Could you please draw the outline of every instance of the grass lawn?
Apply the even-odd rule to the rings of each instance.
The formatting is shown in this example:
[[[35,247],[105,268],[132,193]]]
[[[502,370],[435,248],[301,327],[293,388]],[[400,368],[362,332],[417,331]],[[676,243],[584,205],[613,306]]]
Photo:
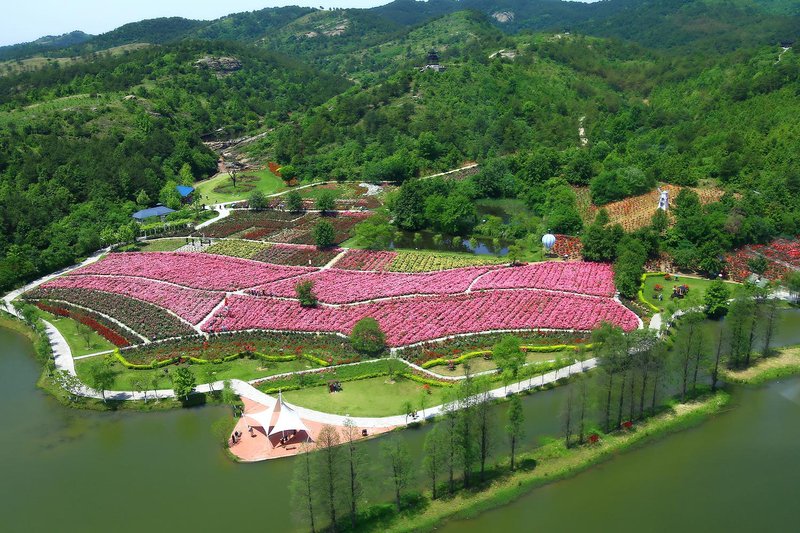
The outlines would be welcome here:
[[[188,365],[189,370],[195,375],[197,384],[202,384],[210,381],[205,373],[206,368],[211,368],[214,372],[211,381],[233,379],[250,380],[282,373],[308,369],[317,367],[306,361],[275,362],[269,363],[258,360],[241,359],[227,363],[203,365]],[[158,379],[158,388],[165,389],[173,388],[168,374],[163,369],[145,370],[133,370],[127,369],[118,363],[114,363],[113,367],[117,374],[111,390],[132,390],[134,380],[144,379],[150,389],[153,389],[152,380],[155,375]],[[76,362],[76,371],[83,380],[87,375],[89,366],[98,362],[100,357],[80,360]],[[174,367],[165,367],[172,373]]]
[[[664,276],[648,276],[645,282],[643,293],[644,298],[657,307],[663,307],[672,293],[672,287],[678,285],[688,285],[690,294],[694,295],[702,300],[706,290],[713,280],[684,276],[679,274],[679,279],[664,280]],[[658,294],[654,289],[656,284],[662,285],[664,301],[660,301],[655,298]],[[731,290],[738,284],[732,282],[727,282]]]
[[[571,352],[552,352],[548,353],[538,352],[532,352],[527,354],[526,359],[527,363],[552,361],[562,357],[572,356]],[[492,359],[486,360],[481,356],[469,359],[470,366],[470,370],[473,374],[490,370],[498,368]],[[447,365],[440,365],[427,369],[433,372],[445,376],[460,376],[465,373],[461,364],[457,364],[454,370],[449,370]]]
[[[78,322],[70,318],[56,316],[49,313],[42,312],[43,318],[53,324],[61,333],[65,337],[74,357],[85,355],[102,351],[115,349],[114,345],[93,330],[91,332],[88,346],[85,338],[78,333],[77,328]]]
[[[165,252],[174,251],[186,244],[186,238],[180,237],[182,238],[168,238],[145,242],[140,247],[140,251],[145,252]]]
[[[420,403],[423,392],[423,384],[401,378],[392,384],[388,383],[388,376],[346,382],[342,382],[342,392],[329,393],[326,385],[282,393],[287,402],[303,407],[333,414],[370,417],[379,417],[404,414],[404,403],[410,401],[415,409],[421,412]],[[430,387],[430,394],[425,395],[426,408],[444,403],[446,387]]]
[[[206,204],[213,204],[245,199],[255,190],[259,190],[267,195],[286,189],[282,179],[274,175],[268,170],[241,172],[237,181],[237,186],[234,190],[230,177],[227,173],[220,174],[214,177],[196,184],[196,192],[201,195],[202,202]],[[248,180],[247,176],[255,176],[255,180]]]

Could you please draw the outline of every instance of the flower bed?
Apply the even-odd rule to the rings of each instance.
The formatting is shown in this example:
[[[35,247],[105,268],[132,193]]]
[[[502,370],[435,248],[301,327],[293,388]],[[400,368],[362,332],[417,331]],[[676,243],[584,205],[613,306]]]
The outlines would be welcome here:
[[[357,250],[348,250],[346,254],[336,263],[336,268],[348,270],[371,271],[379,271],[386,270],[387,268],[397,256],[397,252],[387,251]]]
[[[582,253],[582,243],[579,237],[560,234],[556,234],[556,241],[551,252],[561,257],[566,256],[570,258],[579,258]]]
[[[292,221],[298,218],[298,214],[275,211],[264,210],[260,211],[237,210],[232,212],[229,216],[204,228],[202,232],[205,237],[222,238],[229,237],[237,233],[253,228],[269,228],[273,232],[279,229],[292,226]]]
[[[417,252],[398,252],[397,256],[388,267],[387,270],[395,272],[427,272],[482,265],[502,264],[506,261],[504,259],[487,256],[453,255],[442,255],[433,253]]]
[[[251,258],[255,260],[274,264],[304,266],[322,267],[335,258],[342,250],[337,248],[321,250],[315,246],[303,245],[275,244],[267,248],[262,250]]]
[[[205,250],[206,253],[247,259],[251,259],[259,253],[269,248],[270,244],[244,240],[224,240],[217,242]]]
[[[120,295],[83,289],[38,288],[25,294],[24,298],[34,300],[38,299],[65,301],[80,306],[88,308],[112,317],[138,333],[152,340],[196,334],[194,330],[178,318],[170,314],[160,307]]]
[[[104,318],[94,313],[78,309],[68,305],[55,303],[51,304],[40,301],[36,303],[39,308],[54,315],[70,318],[89,327],[117,347],[125,347],[129,346],[134,342],[129,337],[130,334]]]
[[[215,306],[221,302],[224,297],[223,293],[197,290],[158,282],[145,279],[117,276],[104,276],[81,275],[77,276],[63,276],[50,281],[42,285],[42,289],[83,289],[121,295],[157,305],[172,312],[191,323],[195,324],[199,322],[212,311]]]
[[[469,353],[490,353],[493,346],[507,334],[490,333],[488,334],[465,337],[459,337],[436,342],[431,342],[403,349],[401,353],[402,357],[415,364],[423,366],[427,362],[434,360],[448,360],[457,358]],[[587,345],[589,335],[533,332],[519,332],[514,335],[522,341],[523,350],[528,351],[542,350],[547,351],[551,350],[556,346],[568,345],[573,346]]]
[[[257,296],[273,296],[289,298],[295,298],[295,286],[300,281],[310,280],[314,282],[314,292],[320,302],[337,304],[350,303],[381,298],[423,294],[453,294],[466,291],[474,280],[488,271],[490,267],[471,267],[440,272],[412,274],[406,273],[378,272],[369,272],[342,270],[335,268],[319,271],[296,278],[281,281],[260,286],[247,292]]]
[[[132,363],[149,365],[154,361],[162,361],[177,358],[193,358],[206,361],[220,361],[231,357],[235,358],[244,353],[257,353],[269,356],[283,357],[304,358],[320,366],[361,361],[361,357],[350,345],[348,340],[335,335],[313,335],[305,333],[240,332],[234,335],[211,335],[208,339],[198,336],[172,340],[157,344],[141,345],[129,348],[122,352],[125,358]]]
[[[615,224],[620,224],[627,233],[649,225],[658,208],[660,193],[657,188],[644,194],[628,198],[601,206],[608,212],[610,223]],[[579,208],[587,221],[593,220],[599,208],[591,204],[588,188],[582,188],[575,192],[578,196]],[[698,194],[701,204],[705,205],[720,200],[724,193],[721,189],[709,188],[691,188]],[[682,187],[675,185],[667,185],[663,187],[669,191],[670,202],[674,202]]]
[[[484,292],[446,296],[405,298],[336,308],[327,307],[303,308],[295,301],[234,295],[230,297],[227,310],[220,310],[203,328],[208,331],[229,331],[252,329],[349,333],[357,321],[366,317],[376,318],[386,335],[387,343],[392,346],[401,346],[457,334],[477,333],[492,330],[550,329],[590,331],[605,320],[630,332],[638,326],[638,320],[635,314],[612,299],[598,298],[531,290]]]
[[[532,288],[556,290],[601,296],[612,296],[615,292],[611,265],[603,263],[577,262],[543,262],[520,266],[497,269],[485,274],[472,285],[472,291],[505,288]]]
[[[166,281],[187,287],[208,290],[233,291],[302,274],[313,270],[306,268],[272,265],[236,258],[206,254],[171,252],[149,252],[147,253],[123,253],[110,255],[102,260],[78,269],[65,277],[73,277],[92,274],[143,277],[154,280]]]

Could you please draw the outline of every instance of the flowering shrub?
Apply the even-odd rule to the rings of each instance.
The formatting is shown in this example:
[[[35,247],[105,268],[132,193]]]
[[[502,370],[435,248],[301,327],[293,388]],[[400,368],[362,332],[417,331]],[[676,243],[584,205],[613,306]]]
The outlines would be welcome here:
[[[100,261],[83,267],[60,279],[77,277],[89,274],[141,277],[199,289],[222,291],[233,291],[302,274],[313,270],[308,268],[272,265],[242,259],[206,254],[171,252],[147,252],[145,253],[122,253],[110,255]]]
[[[169,310],[193,324],[200,322],[224,297],[223,293],[196,290],[144,279],[118,276],[106,276],[78,275],[59,277],[42,285],[42,289],[85,289],[117,294],[154,304]]]
[[[335,308],[331,307],[303,308],[295,301],[234,295],[229,298],[229,309],[218,311],[204,327],[207,331],[230,331],[246,329],[335,332],[348,334],[357,321],[365,317],[375,317],[385,334],[389,345],[400,346],[456,334],[473,333],[490,330],[545,329],[572,329],[586,331],[593,329],[605,320],[630,332],[638,326],[637,317],[633,312],[611,299],[529,290],[483,292],[445,296],[404,298]]]

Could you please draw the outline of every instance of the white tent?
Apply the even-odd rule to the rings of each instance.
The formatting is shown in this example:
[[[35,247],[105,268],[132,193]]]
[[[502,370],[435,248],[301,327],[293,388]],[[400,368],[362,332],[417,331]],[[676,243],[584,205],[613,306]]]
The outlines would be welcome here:
[[[265,432],[268,432],[271,426],[271,422],[273,417],[274,409],[269,409],[256,413],[247,413],[244,415],[256,423],[251,425],[259,426],[263,427]]]
[[[282,397],[279,392],[279,399],[275,408],[279,415],[275,425],[269,433],[269,437],[280,432],[293,431],[305,431],[308,436],[310,433],[296,412],[289,407],[283,402]]]
[[[279,393],[279,399],[275,403],[273,409],[269,409],[256,413],[246,413],[245,415],[255,423],[254,425],[262,427],[269,436],[290,431],[305,431],[310,437],[310,432],[295,411],[286,405]],[[276,413],[278,415],[274,425],[272,425]]]

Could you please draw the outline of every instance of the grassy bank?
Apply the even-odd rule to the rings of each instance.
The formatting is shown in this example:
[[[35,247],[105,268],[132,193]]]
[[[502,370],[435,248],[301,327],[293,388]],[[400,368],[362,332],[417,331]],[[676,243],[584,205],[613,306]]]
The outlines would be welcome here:
[[[25,336],[32,341],[35,340],[36,332],[33,330],[26,324],[20,320],[5,312],[0,312],[0,328],[3,328],[11,330],[21,334]]]
[[[567,450],[561,440],[543,446],[529,453],[520,455],[520,463],[532,463],[536,466],[529,470],[522,470],[492,483],[487,489],[480,492],[462,492],[453,497],[427,502],[423,509],[416,508],[387,523],[376,524],[372,529],[396,532],[431,530],[445,520],[467,518],[496,507],[507,504],[533,489],[544,484],[569,477],[624,451],[638,445],[694,425],[719,412],[728,404],[730,397],[726,392],[720,392],[693,403],[675,405],[672,409],[634,427],[632,431],[605,436],[598,444],[578,447]]]
[[[742,370],[724,370],[723,377],[726,381],[743,384],[761,384],[765,382],[783,377],[800,374],[800,345],[782,348],[778,350],[775,356],[764,358],[760,358],[749,368]]]

